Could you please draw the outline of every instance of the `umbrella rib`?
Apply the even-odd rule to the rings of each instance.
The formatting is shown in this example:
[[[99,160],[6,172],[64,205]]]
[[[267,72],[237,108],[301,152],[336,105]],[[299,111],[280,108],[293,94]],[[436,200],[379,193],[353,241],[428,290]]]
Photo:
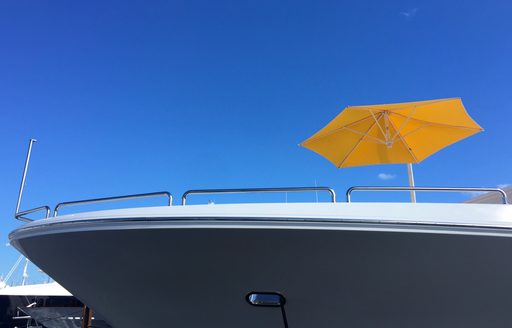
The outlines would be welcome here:
[[[358,135],[365,136],[371,139],[374,139],[375,142],[380,144],[384,144],[386,143],[382,140],[378,138],[371,136],[370,136],[365,133],[355,130],[345,127],[343,127],[339,129],[343,129]]]
[[[399,103],[395,104],[379,105],[382,107],[378,107],[374,105],[351,106],[349,107],[356,110],[363,110],[374,109],[378,111],[384,110],[383,107],[385,106],[389,106],[387,110],[393,110],[393,105],[403,105],[408,103]],[[416,107],[420,107],[427,106],[433,104],[451,100],[459,99],[461,98],[443,98],[445,99],[441,99],[434,101],[423,101],[424,103],[417,105],[413,106]],[[398,109],[399,110],[405,109],[408,108],[407,105],[406,107]]]
[[[382,112],[379,112],[380,116],[379,114],[378,120],[375,116],[375,115],[371,109],[369,110],[375,122],[379,128],[379,129],[384,137],[385,139],[386,137],[386,135],[384,131],[380,125],[378,121],[382,116],[383,115]]]
[[[401,129],[407,124],[416,111],[417,107],[415,106],[414,105],[412,112],[407,117],[405,121],[403,122],[402,123],[398,129],[399,130],[396,130],[395,134],[392,138],[392,140],[393,142],[400,133]],[[397,115],[394,113],[393,113],[393,114]],[[401,116],[403,115],[398,115]]]
[[[351,150],[340,163],[340,164],[336,167],[341,168],[344,163],[348,158],[355,150],[361,143],[364,138],[375,125],[376,123],[375,121],[368,129],[365,134],[360,138],[356,144]]]
[[[407,149],[407,150],[414,160],[416,164],[417,162],[418,164],[418,160],[412,151],[408,144],[405,140],[403,136],[400,134],[398,134],[399,137]],[[390,123],[396,131],[396,128],[393,122],[391,120]]]
[[[441,125],[433,123],[429,123],[424,121],[418,120],[419,121],[423,123],[423,125],[403,135],[403,137],[405,137],[415,133],[424,128],[437,125],[443,127],[448,127],[456,129],[468,130],[477,131],[482,131],[483,129],[470,128],[466,127],[454,126],[445,125]]]
[[[306,141],[314,141],[331,135],[341,130],[346,129],[352,132],[355,132],[356,130],[349,129],[347,128],[358,123],[359,123],[372,118],[369,116],[366,117],[350,123],[350,124],[345,125],[335,129],[323,135],[316,137],[307,139]],[[359,134],[362,132],[358,132]]]
[[[401,136],[404,137],[405,137],[415,133],[424,128],[429,126],[429,124],[425,124]]]
[[[411,120],[415,120],[416,121],[425,123],[429,125],[435,125],[443,127],[457,128],[471,130],[484,130],[481,128],[475,128],[457,125],[453,125],[441,123],[427,121],[425,120],[414,118],[411,117]],[[401,114],[395,113],[393,114],[399,116],[406,118],[408,117],[406,116]]]

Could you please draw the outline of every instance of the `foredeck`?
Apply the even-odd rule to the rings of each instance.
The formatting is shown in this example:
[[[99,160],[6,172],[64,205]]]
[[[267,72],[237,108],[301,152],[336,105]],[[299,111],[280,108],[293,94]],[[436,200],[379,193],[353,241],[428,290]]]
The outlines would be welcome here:
[[[411,203],[258,203],[254,204],[219,204],[130,208],[78,213],[58,216],[49,219],[33,221],[14,231],[10,236],[11,241],[25,235],[55,233],[59,230],[65,231],[77,229],[103,229],[146,228],[166,226],[190,228],[199,227],[232,227],[290,229],[327,229],[389,231],[413,230],[425,233],[436,233],[493,234],[512,235],[512,206],[495,204],[451,204]]]
[[[416,192],[479,192],[499,195],[503,204],[508,204],[508,200],[506,192],[498,188],[478,188],[456,187],[412,187],[394,186],[390,187],[380,186],[353,186],[346,190],[346,202],[351,203],[351,194],[356,191],[387,192],[407,191]],[[185,206],[189,195],[196,194],[223,194],[246,193],[277,193],[300,192],[326,192],[330,194],[330,199],[332,203],[336,203],[336,194],[333,188],[326,187],[283,187],[279,188],[259,188],[225,189],[213,189],[191,190],[186,191],[182,196],[182,201],[181,205]],[[72,206],[125,200],[165,196],[169,207],[173,205],[173,197],[171,193],[166,191],[100,198],[62,202],[56,205],[52,216],[57,217],[60,208],[67,206]],[[42,211],[46,213],[45,218],[51,217],[51,208],[47,205],[41,206],[27,210],[19,211],[19,203],[15,215],[16,219],[28,222],[33,220],[26,217],[26,215]]]

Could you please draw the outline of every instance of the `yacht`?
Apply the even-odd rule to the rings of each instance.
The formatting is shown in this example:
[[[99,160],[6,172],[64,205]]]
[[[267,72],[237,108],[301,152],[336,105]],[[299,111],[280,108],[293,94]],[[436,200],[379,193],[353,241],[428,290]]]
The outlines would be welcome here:
[[[512,209],[503,190],[492,188],[405,187],[351,187],[346,192],[346,201],[338,201],[334,190],[327,187],[299,187],[189,190],[181,196],[181,205],[174,205],[170,192],[160,192],[63,202],[52,208],[47,205],[20,212],[20,205],[30,152],[31,140],[14,218],[26,223],[9,234],[10,243],[89,307],[109,325],[116,328],[161,327],[206,327],[239,328],[281,327],[288,328],[333,327],[512,327],[512,260]],[[485,192],[497,194],[502,204],[458,203],[439,203],[353,202],[354,192]],[[198,194],[271,193],[312,192],[329,194],[328,202],[300,203],[278,203],[190,204],[189,198]],[[87,212],[71,212],[69,207],[89,204],[160,196],[165,199],[165,206],[126,208]],[[27,216],[41,211],[45,219],[33,220]]]
[[[54,208],[54,217],[28,222],[9,235],[10,243],[114,327],[294,327],[506,327],[512,325],[512,263],[509,259],[512,252],[512,206],[507,205],[506,193],[498,189],[486,190],[499,194],[504,204],[392,203],[374,203],[354,202],[350,195],[355,191],[383,190],[387,188],[351,188],[347,193],[347,202],[336,202],[334,190],[324,187],[188,191],[182,197],[182,205],[173,205],[169,193],[155,193],[61,203]],[[268,203],[187,205],[187,198],[194,194],[305,191],[330,192],[330,202],[314,203]],[[165,206],[85,212],[61,215],[62,207],[105,201],[151,196],[168,196]],[[417,191],[470,191],[476,188],[413,188]],[[411,187],[394,187],[387,190],[410,190]]]

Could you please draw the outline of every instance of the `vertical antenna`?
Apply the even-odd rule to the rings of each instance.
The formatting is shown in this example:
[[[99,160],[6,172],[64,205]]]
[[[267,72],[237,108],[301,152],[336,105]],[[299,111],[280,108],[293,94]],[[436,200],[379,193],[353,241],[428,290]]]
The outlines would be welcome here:
[[[34,139],[30,139],[29,142],[28,150],[26,159],[23,173],[20,188],[17,204],[15,213],[17,214],[19,211],[21,203],[26,177],[27,172],[31,153],[32,149],[32,145],[38,140]]]

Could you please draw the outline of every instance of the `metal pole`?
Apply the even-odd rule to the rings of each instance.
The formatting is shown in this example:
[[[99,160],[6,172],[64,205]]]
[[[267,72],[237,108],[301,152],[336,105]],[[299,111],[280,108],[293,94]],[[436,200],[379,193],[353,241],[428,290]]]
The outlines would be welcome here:
[[[27,258],[25,258],[26,261],[24,267],[22,277],[22,286],[25,286],[28,278],[28,269],[29,259]]]
[[[22,197],[23,192],[29,163],[32,147],[33,143],[37,141],[36,139],[30,139],[29,142],[28,150],[26,159],[23,173],[20,188],[17,204],[16,209],[16,214],[18,213],[20,208]]]
[[[412,163],[408,163],[407,166],[408,172],[409,186],[411,187],[415,187],[414,176],[413,172]],[[413,189],[410,193],[412,203],[416,203],[416,195],[414,190]]]
[[[84,304],[83,310],[82,313],[82,323],[81,328],[90,328],[92,323],[93,311],[88,306]]]

